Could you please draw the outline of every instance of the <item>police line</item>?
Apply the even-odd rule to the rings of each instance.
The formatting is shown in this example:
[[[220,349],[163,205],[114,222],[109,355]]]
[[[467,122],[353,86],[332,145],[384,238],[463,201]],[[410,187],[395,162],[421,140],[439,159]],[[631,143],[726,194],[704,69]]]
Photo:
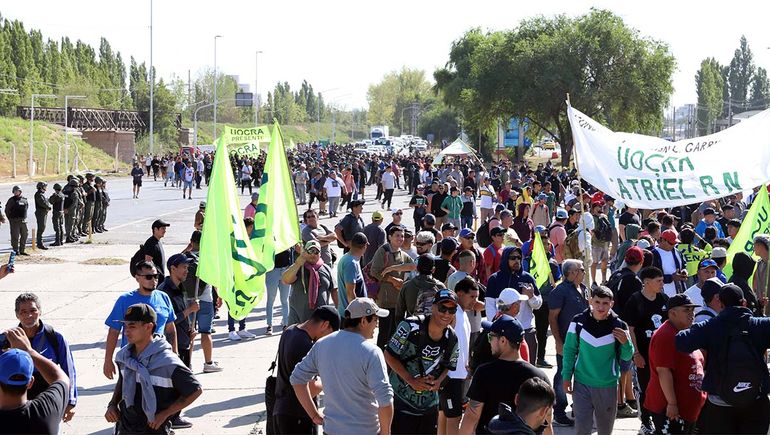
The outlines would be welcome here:
[[[602,191],[633,207],[651,209],[697,203],[753,188],[770,181],[770,110],[766,110],[730,128],[711,135],[673,142],[660,138],[630,133],[614,132],[572,107],[567,109],[573,135],[577,164],[581,177]]]

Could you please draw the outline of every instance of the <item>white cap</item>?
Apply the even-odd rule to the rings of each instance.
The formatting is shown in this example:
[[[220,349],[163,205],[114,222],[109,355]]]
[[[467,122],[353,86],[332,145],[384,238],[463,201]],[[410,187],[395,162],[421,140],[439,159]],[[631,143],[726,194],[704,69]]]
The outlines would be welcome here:
[[[529,299],[529,297],[521,294],[516,290],[512,288],[507,288],[502,290],[498,298],[498,302],[507,305],[511,305],[517,302],[521,301],[525,301]]]

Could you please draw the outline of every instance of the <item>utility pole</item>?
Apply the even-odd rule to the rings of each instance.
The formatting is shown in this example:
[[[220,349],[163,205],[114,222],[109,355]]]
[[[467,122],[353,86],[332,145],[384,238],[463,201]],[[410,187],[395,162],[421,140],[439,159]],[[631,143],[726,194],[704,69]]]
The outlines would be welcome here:
[[[56,98],[56,95],[46,94],[31,94],[31,98],[30,131],[29,154],[28,171],[28,175],[30,178],[34,176],[33,165],[33,157],[34,151],[33,147],[34,135],[34,103],[35,97],[44,98]]]
[[[255,127],[258,127],[259,123],[259,111],[258,88],[258,55],[263,51],[256,51],[255,56],[255,86],[253,96],[254,101],[255,123]]]
[[[85,96],[75,95],[66,95],[64,98],[64,115],[65,133],[64,131],[65,137],[65,150],[68,150],[69,146],[68,141],[68,128],[69,130],[68,121],[68,99],[82,99],[86,98]],[[69,157],[68,159],[69,154],[65,152],[65,167],[68,172],[69,170]]]
[[[676,107],[675,104],[672,108],[672,141],[676,141]]]
[[[217,39],[223,37],[220,35],[215,35],[214,40],[214,65],[213,88],[214,99],[213,106],[213,112],[214,134],[214,140],[216,141],[218,137],[217,132],[217,102],[218,104],[217,95],[218,80],[217,65]]]
[[[153,55],[153,0],[150,0],[150,69],[149,73],[150,77],[150,117],[149,122],[150,126],[149,149],[151,155],[154,150],[154,78]]]

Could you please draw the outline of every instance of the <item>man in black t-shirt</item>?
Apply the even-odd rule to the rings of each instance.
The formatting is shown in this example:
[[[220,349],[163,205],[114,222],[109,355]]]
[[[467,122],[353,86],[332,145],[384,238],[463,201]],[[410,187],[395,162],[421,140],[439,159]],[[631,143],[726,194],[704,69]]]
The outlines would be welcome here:
[[[0,355],[0,417],[0,434],[29,434],[48,433],[55,434],[59,432],[59,426],[69,401],[69,379],[60,367],[33,349],[22,327],[18,327],[5,331],[7,342],[1,345],[9,344],[12,348]],[[50,386],[34,399],[27,401],[27,391],[34,384],[33,373],[36,369]]]
[[[171,225],[161,219],[156,219],[152,225],[152,236],[145,241],[143,250],[145,257],[145,261],[153,262],[162,278],[165,274],[166,261],[164,248],[161,239],[165,236],[167,227]]]
[[[640,387],[639,408],[641,412],[642,424],[647,428],[651,428],[651,414],[643,407],[646,389],[650,379],[649,356],[649,345],[653,334],[667,318],[667,308],[668,298],[663,292],[664,279],[662,271],[656,267],[652,266],[643,269],[638,273],[643,285],[642,290],[635,293],[630,296],[625,306],[621,317],[628,325],[635,352],[633,358]]]
[[[276,434],[307,434],[316,433],[316,427],[298,400],[290,381],[290,376],[295,367],[307,354],[318,339],[339,330],[340,324],[340,319],[336,308],[326,304],[315,309],[309,320],[298,324],[290,325],[281,335],[277,356],[276,400],[273,408],[272,421]],[[321,390],[321,381],[316,380],[311,383],[311,396],[315,397]]]
[[[134,163],[134,166],[130,174],[133,179],[133,197],[134,199],[138,198],[139,192],[142,185],[142,178],[144,175],[144,171],[140,168],[138,163]]]
[[[361,217],[364,201],[362,200],[354,200],[350,202],[351,213],[348,214],[336,225],[334,230],[337,237],[339,247],[343,248],[343,253],[347,253],[350,249],[350,244],[354,235],[359,232],[363,232],[365,224]]]
[[[625,241],[625,226],[631,224],[635,224],[641,226],[641,221],[637,213],[637,209],[628,207],[619,217],[618,222],[618,234],[620,237],[620,242]]]
[[[494,323],[486,322],[481,323],[484,329],[489,331],[489,338],[493,354],[497,359],[479,366],[473,377],[467,396],[470,400],[461,423],[460,433],[473,433],[474,428],[477,434],[489,433],[486,426],[493,417],[498,414],[499,404],[504,403],[508,405],[515,411],[515,397],[521,385],[530,378],[537,377],[550,384],[545,373],[529,363],[521,359],[519,352],[520,347],[524,339],[524,329],[516,319],[507,315],[501,315]],[[546,421],[550,424],[551,415],[549,411]]]

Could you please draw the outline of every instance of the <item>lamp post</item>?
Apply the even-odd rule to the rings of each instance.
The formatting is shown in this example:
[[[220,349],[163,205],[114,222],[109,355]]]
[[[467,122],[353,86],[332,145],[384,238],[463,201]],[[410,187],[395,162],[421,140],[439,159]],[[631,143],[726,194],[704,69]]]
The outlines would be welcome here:
[[[65,137],[65,150],[68,150],[69,147],[68,142],[68,99],[83,99],[87,98],[86,96],[74,95],[66,95],[64,98],[64,121],[65,133],[64,131]],[[65,168],[68,172],[69,170],[68,152],[65,155]]]
[[[258,127],[259,123],[259,112],[258,89],[258,60],[259,54],[264,53],[258,50],[255,54],[255,85],[253,97],[254,97],[255,115],[255,127]]]
[[[154,79],[153,56],[153,0],[150,0],[150,67],[149,71],[150,79],[150,120],[149,118],[150,125],[149,150],[151,155],[153,154],[154,148]]]
[[[316,97],[317,109],[317,142],[320,143],[320,97],[323,93],[338,90],[341,88],[331,88],[319,92]]]
[[[214,138],[217,139],[217,94],[218,77],[217,68],[217,39],[222,37],[222,35],[215,35],[214,40],[214,78],[213,83],[214,93],[213,112],[214,134]]]
[[[33,151],[34,129],[34,101],[36,97],[41,98],[56,98],[56,95],[48,94],[31,94],[31,104],[30,127],[29,157],[28,168],[28,176],[31,178],[33,175]]]

